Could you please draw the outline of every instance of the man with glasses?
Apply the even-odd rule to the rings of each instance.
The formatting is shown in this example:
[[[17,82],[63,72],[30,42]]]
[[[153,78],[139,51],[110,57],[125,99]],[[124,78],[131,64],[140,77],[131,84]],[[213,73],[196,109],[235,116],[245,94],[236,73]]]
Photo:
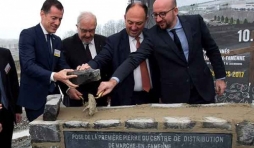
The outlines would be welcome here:
[[[85,67],[89,65],[93,68],[103,68],[112,66],[111,74],[121,65],[123,61],[127,59],[130,54],[136,51],[141,42],[147,37],[147,29],[144,28],[147,20],[147,15],[148,9],[146,5],[141,3],[132,3],[127,6],[125,12],[124,18],[126,28],[115,34],[107,38],[107,42],[100,54],[99,54],[91,61],[87,64],[82,65]],[[130,105],[143,104],[155,102],[158,102],[158,98],[156,95],[157,91],[153,88],[158,88],[160,87],[155,87],[158,83],[155,78],[157,77],[156,75],[159,71],[155,63],[155,58],[151,57],[137,67],[135,70],[130,73],[127,77],[111,94],[111,106]]]
[[[131,72],[136,67],[150,55],[155,55],[157,62],[160,69],[161,99],[163,103],[181,103],[198,104],[215,103],[215,94],[222,95],[225,89],[226,85],[224,81],[225,76],[225,70],[219,49],[215,42],[211,36],[207,27],[200,15],[179,16],[176,0],[156,0],[153,5],[153,12],[152,16],[155,20],[157,25],[156,25],[150,29],[149,36],[141,45],[139,49],[128,58],[115,72],[109,82],[102,82],[98,89],[98,93],[105,90],[104,95],[112,91],[112,90],[117,84],[120,85]],[[209,58],[214,70],[216,79],[214,88],[214,82],[209,68],[204,59],[203,50],[205,50],[206,54]]]
[[[93,13],[89,12],[83,12],[78,16],[76,25],[77,29],[77,33],[72,36],[67,38],[62,41],[63,45],[62,49],[64,52],[65,57],[67,62],[71,68],[76,69],[78,65],[82,65],[80,64],[85,63],[94,58],[101,50],[104,45],[105,45],[106,37],[101,35],[95,34],[96,27],[97,25],[97,21],[96,17]],[[85,102],[88,98],[88,92],[96,95],[97,89],[100,83],[101,82],[90,82],[92,83],[80,85],[78,88],[66,88],[65,85],[61,87],[65,95],[63,103],[67,106],[71,107],[72,106],[83,106],[83,101],[81,97],[85,99]],[[102,97],[104,98],[97,99],[97,106],[107,106],[107,101],[106,97]],[[108,80],[106,69],[102,69],[101,74],[102,80]]]

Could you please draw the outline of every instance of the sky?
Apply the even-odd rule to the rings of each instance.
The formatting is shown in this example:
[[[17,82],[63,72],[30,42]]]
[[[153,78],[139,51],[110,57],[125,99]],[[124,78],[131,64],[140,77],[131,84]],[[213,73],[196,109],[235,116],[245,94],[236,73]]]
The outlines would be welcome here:
[[[67,32],[72,30],[76,32],[76,21],[79,14],[83,11],[90,11],[96,15],[98,24],[103,24],[110,20],[116,20],[123,19],[128,0],[58,0],[63,4],[64,8],[64,14],[62,22],[59,28],[56,33],[56,35],[63,36]],[[0,39],[18,39],[20,33],[23,29],[31,27],[37,25],[40,21],[40,10],[42,5],[45,0],[0,0]],[[178,6],[188,5],[209,0],[177,0]]]

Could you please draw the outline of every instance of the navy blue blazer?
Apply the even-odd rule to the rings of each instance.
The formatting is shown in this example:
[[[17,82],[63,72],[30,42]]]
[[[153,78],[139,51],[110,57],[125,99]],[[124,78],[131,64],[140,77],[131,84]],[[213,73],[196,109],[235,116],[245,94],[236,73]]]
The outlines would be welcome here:
[[[101,52],[92,60],[87,63],[94,69],[99,68],[103,68],[107,67],[111,69],[111,73],[109,75],[111,76],[114,71],[127,59],[130,54],[129,36],[128,35],[125,28],[119,32],[107,38],[106,43]],[[131,99],[135,84],[134,79],[133,73],[132,73],[128,75],[126,79],[122,80],[120,84],[115,88],[114,89],[111,94],[111,105],[115,106],[120,105],[130,105],[131,103]],[[152,81],[154,88],[158,89],[160,87],[157,87],[158,83],[157,81],[159,76],[155,75],[159,73],[159,71],[154,69],[158,69],[157,68],[155,59],[153,57],[149,58],[149,63]],[[147,36],[147,32],[146,34],[147,29],[144,29],[143,33],[145,39]]]
[[[160,72],[161,92],[161,98],[163,103],[188,103],[190,96],[190,82],[194,85],[199,93],[206,101],[210,102],[215,99],[215,92],[213,78],[209,68],[204,59],[203,50],[205,50],[206,54],[209,58],[214,70],[216,78],[222,78],[226,76],[225,71],[224,63],[223,63],[219,49],[215,42],[211,36],[207,27],[200,15],[188,15],[184,16],[178,16],[186,35],[189,47],[189,57],[187,62],[184,55],[180,53],[167,31],[162,29],[157,24],[149,30],[149,37],[144,41],[142,43],[139,50],[131,54],[129,58],[116,70],[113,76],[119,78],[122,82],[139,64],[139,63],[151,55],[155,56],[157,60],[161,73]]]
[[[18,104],[26,108],[36,110],[42,107],[46,102],[46,98],[49,93],[50,86],[51,80],[50,82],[50,77],[52,72],[61,70],[65,68],[69,68],[70,67],[66,64],[64,56],[62,52],[60,52],[60,57],[53,54],[55,50],[61,51],[61,40],[58,36],[54,35],[52,37],[52,45],[53,53],[49,51],[47,44],[46,38],[41,28],[40,24],[35,26],[27,29],[22,30],[20,34],[19,43],[19,57],[21,69],[21,73],[20,92],[18,100]]]

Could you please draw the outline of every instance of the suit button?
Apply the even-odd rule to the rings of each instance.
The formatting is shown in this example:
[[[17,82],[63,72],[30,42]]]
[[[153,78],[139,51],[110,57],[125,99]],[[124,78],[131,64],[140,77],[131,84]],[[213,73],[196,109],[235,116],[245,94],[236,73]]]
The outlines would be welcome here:
[[[187,79],[186,82],[189,82],[189,79]]]
[[[187,68],[189,69],[189,65]]]

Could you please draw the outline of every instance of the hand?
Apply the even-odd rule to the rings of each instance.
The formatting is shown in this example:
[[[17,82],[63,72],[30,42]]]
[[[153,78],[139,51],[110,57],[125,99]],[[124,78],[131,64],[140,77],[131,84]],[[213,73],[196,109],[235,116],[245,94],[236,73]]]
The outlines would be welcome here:
[[[225,91],[226,85],[225,81],[221,79],[219,79],[215,81],[215,88],[216,94],[220,96],[223,95],[224,91]]]
[[[73,88],[70,88],[67,93],[71,99],[80,100],[80,96],[82,96],[82,92],[81,94],[77,89]]]
[[[74,88],[79,86],[77,85],[76,85],[70,82],[69,79],[77,77],[77,75],[67,75],[67,72],[71,72],[75,70],[69,69],[64,69],[58,72],[54,73],[53,78],[54,76],[54,80],[63,82],[64,83],[71,88]]]
[[[2,130],[2,124],[0,122],[0,134]]]
[[[0,104],[0,111],[2,108],[2,104]]]
[[[16,113],[16,123],[20,123],[22,119],[22,115],[20,113]]]
[[[118,82],[114,79],[110,79],[109,81],[105,82],[101,82],[99,87],[98,88],[97,95],[104,91],[105,92],[101,95],[104,96],[110,93],[117,84]]]
[[[92,68],[86,63],[87,64],[82,64],[81,66],[77,66],[77,70],[84,70]]]

